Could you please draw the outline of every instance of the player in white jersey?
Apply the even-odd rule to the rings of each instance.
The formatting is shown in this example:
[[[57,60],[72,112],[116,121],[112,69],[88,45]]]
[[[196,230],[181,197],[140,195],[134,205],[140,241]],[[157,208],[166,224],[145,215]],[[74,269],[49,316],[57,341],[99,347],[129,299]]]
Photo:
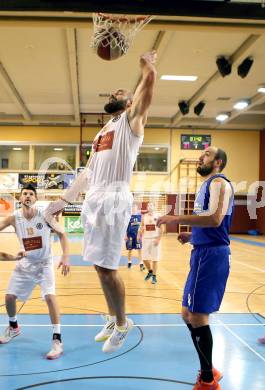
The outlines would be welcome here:
[[[156,76],[156,71],[154,66],[156,59],[156,51],[145,53],[140,59],[140,65],[142,72],[142,78],[134,94],[124,89],[119,89],[112,93],[104,109],[112,117],[97,135],[93,143],[93,152],[88,162],[87,168],[80,174],[70,188],[66,190],[62,200],[52,203],[48,208],[46,214],[47,221],[54,214],[62,209],[66,203],[73,202],[81,191],[87,191],[82,212],[83,222],[85,231],[84,236],[84,260],[89,260],[93,262],[99,277],[108,307],[107,322],[102,331],[94,337],[96,341],[105,341],[102,352],[113,352],[120,348],[133,324],[132,320],[125,318],[125,291],[124,284],[117,271],[120,259],[122,246],[131,213],[132,196],[129,190],[129,185],[138,151],[143,139],[145,125],[147,118],[147,111],[151,103]]]
[[[6,294],[6,307],[9,318],[9,325],[6,329],[4,335],[0,337],[0,344],[7,343],[20,334],[20,328],[17,321],[16,300],[27,301],[36,285],[40,286],[42,295],[48,306],[49,313],[53,329],[53,338],[52,347],[46,356],[49,359],[55,359],[61,356],[63,352],[63,346],[61,338],[60,323],[60,316],[55,294],[55,279],[50,239],[51,233],[51,228],[44,219],[42,211],[38,210],[34,205],[37,199],[36,189],[32,185],[28,185],[21,189],[20,200],[22,207],[0,222],[0,231],[9,226],[13,226],[20,243],[21,250],[16,257],[23,257],[16,266],[10,279]],[[63,275],[67,275],[70,269],[68,260],[69,254],[67,235],[61,230],[56,232],[59,236],[63,254],[57,268],[61,267]]]
[[[143,215],[142,226],[142,252],[143,260],[148,272],[145,278],[145,281],[152,279],[152,284],[157,284],[157,276],[158,262],[160,259],[160,245],[162,234],[162,229],[156,226],[159,217],[155,210],[154,204],[150,202],[147,205],[147,213]]]

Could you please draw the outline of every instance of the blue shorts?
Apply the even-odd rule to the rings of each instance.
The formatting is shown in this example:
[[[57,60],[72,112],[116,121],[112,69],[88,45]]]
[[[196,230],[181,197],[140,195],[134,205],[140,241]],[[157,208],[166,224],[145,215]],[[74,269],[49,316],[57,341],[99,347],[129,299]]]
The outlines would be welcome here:
[[[198,313],[205,313],[209,314],[219,310],[223,297],[230,269],[230,256],[231,254],[229,246],[217,246],[213,247],[196,247],[191,251],[190,270],[185,286],[182,304],[191,312]]]
[[[128,240],[126,240],[126,249],[129,250],[138,249],[142,249],[142,242],[140,239],[138,242],[137,238],[137,234],[130,234],[132,235],[128,236]]]

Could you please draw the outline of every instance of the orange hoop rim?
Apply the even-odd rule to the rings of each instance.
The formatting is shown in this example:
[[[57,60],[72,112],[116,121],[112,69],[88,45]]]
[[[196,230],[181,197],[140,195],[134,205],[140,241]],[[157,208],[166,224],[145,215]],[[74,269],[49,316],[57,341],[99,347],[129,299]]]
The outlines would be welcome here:
[[[115,14],[107,14],[98,12],[94,14],[97,15],[103,19],[104,20],[110,20],[123,23],[128,22],[132,24],[136,22],[141,22],[147,20],[148,18],[152,18],[152,15],[144,15],[133,18],[127,17],[120,17],[112,16]]]

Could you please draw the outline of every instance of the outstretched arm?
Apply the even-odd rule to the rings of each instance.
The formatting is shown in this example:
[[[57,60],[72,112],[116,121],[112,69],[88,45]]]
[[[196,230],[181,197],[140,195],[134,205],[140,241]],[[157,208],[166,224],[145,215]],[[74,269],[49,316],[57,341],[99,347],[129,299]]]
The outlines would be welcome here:
[[[128,111],[128,118],[133,132],[136,136],[140,136],[144,134],[144,128],[147,118],[147,112],[150,105],[153,96],[156,77],[156,70],[154,65],[156,61],[156,51],[151,51],[153,52],[148,52],[141,56],[140,61],[140,66],[142,70],[142,78],[140,82],[135,91],[132,104]]]
[[[189,215],[179,215],[175,216],[166,215],[158,219],[157,225],[160,226],[163,224],[167,224],[175,222],[192,226],[205,227],[218,227],[222,223],[224,216],[228,213],[229,204],[232,193],[231,186],[223,179],[218,178],[213,180],[210,186],[210,195],[209,210],[199,214]]]
[[[56,201],[50,203],[44,211],[44,217],[47,222],[51,226],[56,230],[56,226],[52,224],[53,222],[53,215],[59,214],[64,208],[68,204],[73,202],[78,197],[79,193],[87,191],[89,187],[90,183],[90,179],[92,171],[90,165],[91,160],[94,153],[92,153],[87,163],[86,167],[76,178],[73,182],[71,186],[65,192],[63,197]]]

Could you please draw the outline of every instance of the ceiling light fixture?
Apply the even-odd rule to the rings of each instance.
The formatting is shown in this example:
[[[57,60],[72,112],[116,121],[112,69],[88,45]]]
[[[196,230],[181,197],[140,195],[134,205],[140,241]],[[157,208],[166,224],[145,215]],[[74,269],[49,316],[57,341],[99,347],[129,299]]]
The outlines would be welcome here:
[[[20,151],[23,149],[20,147],[13,147],[12,149],[15,151]]]
[[[216,120],[222,122],[223,122],[229,118],[229,114],[225,113],[220,113],[222,114],[218,114],[216,117]]]
[[[265,85],[263,85],[261,86],[256,90],[260,93],[265,93]]]
[[[251,103],[247,100],[240,100],[242,101],[238,101],[233,107],[237,110],[242,110],[246,108]]]
[[[173,81],[196,81],[198,78],[198,76],[190,75],[191,76],[187,75],[162,75],[160,79],[162,80]]]
[[[52,150],[57,151],[63,151],[63,148],[56,147]]]

